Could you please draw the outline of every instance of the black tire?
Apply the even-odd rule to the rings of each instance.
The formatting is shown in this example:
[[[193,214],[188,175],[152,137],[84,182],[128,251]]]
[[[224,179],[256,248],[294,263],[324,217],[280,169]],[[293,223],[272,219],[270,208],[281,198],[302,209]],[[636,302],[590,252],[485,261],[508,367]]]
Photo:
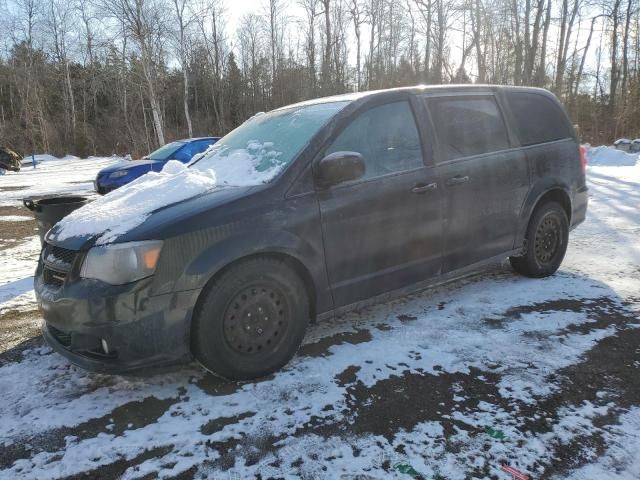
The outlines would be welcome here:
[[[279,369],[292,358],[302,342],[310,315],[308,295],[302,281],[293,269],[281,260],[268,257],[255,257],[232,265],[209,284],[195,312],[191,332],[191,349],[196,358],[208,371],[228,379],[247,380],[262,377]]]
[[[563,260],[567,249],[569,228],[567,215],[562,205],[556,202],[550,201],[537,207],[530,220],[526,234],[526,253],[522,256],[509,258],[511,264],[515,271],[523,275],[534,278],[540,278],[549,276],[556,272]]]

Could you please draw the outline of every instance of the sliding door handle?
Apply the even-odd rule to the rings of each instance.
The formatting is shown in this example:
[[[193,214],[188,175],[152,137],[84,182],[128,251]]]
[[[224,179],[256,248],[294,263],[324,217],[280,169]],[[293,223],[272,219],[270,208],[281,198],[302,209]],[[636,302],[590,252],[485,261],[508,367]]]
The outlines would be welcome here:
[[[418,184],[413,187],[411,191],[418,194],[423,193],[437,189],[437,183],[433,182],[435,183],[425,184]]]

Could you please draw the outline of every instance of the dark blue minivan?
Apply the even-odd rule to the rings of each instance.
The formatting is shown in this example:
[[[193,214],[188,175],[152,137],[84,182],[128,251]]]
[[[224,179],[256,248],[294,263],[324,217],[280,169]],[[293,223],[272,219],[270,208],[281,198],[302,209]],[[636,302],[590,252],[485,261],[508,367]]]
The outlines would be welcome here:
[[[150,171],[161,171],[167,161],[172,160],[178,160],[184,163],[188,163],[196,155],[203,152],[217,141],[220,137],[201,137],[174,141],[161,147],[141,160],[121,162],[103,169],[98,172],[95,182],[95,188],[98,193],[103,195],[132,181]]]
[[[194,358],[221,377],[245,380],[272,374],[294,356],[311,322],[469,274],[471,270],[508,258],[515,271],[535,278],[551,276],[563,262],[571,230],[584,221],[587,212],[586,155],[561,104],[551,92],[535,88],[470,85],[410,87],[311,100],[255,116],[222,138],[207,154],[176,173],[133,194],[134,186],[86,205],[48,231],[35,275],[35,294],[44,320],[43,333],[48,344],[77,364],[92,370],[117,373]],[[122,213],[129,207],[140,207],[139,198],[164,197],[125,217]],[[183,192],[188,184],[195,194]]]

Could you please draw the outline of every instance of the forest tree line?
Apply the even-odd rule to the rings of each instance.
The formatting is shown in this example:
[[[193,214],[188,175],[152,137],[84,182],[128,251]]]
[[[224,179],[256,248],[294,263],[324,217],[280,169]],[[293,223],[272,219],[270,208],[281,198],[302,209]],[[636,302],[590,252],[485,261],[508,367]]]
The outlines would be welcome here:
[[[311,98],[347,92],[420,84],[481,83],[540,86],[551,90],[562,99],[583,140],[601,144],[623,136],[640,137],[640,0],[257,0],[255,9],[234,20],[233,32],[229,25],[229,9],[223,0],[4,0],[0,0],[0,30],[5,38],[0,53],[0,144],[8,144],[22,153],[41,152],[82,155],[112,154],[118,144],[136,157],[176,138],[224,134],[257,112]]]

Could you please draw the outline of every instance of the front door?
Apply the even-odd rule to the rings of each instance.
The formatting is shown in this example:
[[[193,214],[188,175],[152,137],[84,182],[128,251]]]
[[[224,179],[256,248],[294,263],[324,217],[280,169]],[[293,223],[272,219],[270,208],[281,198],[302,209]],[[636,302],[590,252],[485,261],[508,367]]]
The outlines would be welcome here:
[[[358,113],[348,126],[334,139],[324,154],[340,151],[354,151],[363,155],[365,162],[365,175],[357,180],[334,186],[318,192],[322,223],[326,263],[336,308],[389,291],[393,291],[439,273],[442,244],[440,193],[433,167],[425,165],[422,146],[409,100],[404,100],[375,106]]]

